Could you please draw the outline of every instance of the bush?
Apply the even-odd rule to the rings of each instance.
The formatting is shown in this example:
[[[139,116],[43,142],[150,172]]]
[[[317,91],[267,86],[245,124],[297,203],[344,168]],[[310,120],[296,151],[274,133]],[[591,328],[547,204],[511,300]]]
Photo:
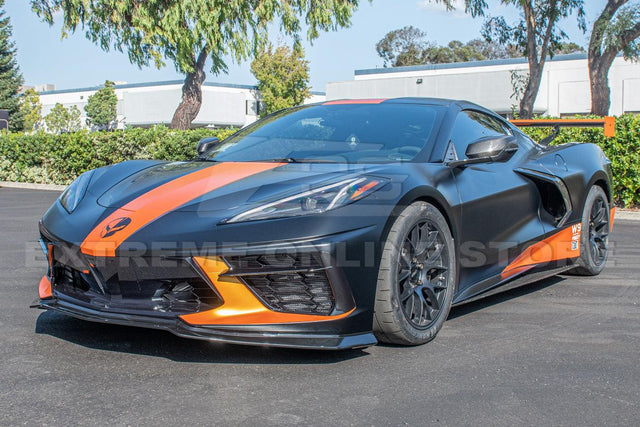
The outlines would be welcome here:
[[[81,173],[87,170],[132,159],[143,159],[148,158],[174,161],[195,158],[197,142],[204,137],[216,136],[223,140],[232,130],[219,130],[199,129],[184,131],[174,131],[162,126],[149,129],[134,128],[123,131],[90,133],[86,131],[57,135],[48,134],[41,132],[29,135],[20,133],[0,133],[0,180],[23,182],[67,184]],[[617,205],[629,207],[640,205],[640,116],[624,115],[616,119],[616,136],[611,138],[604,137],[602,128],[564,128],[552,144],[559,144],[574,141],[598,143],[612,163],[614,185],[613,192]],[[552,131],[547,128],[522,128],[533,140],[540,141]]]
[[[588,142],[598,144],[612,163],[613,185],[612,191],[615,203],[622,207],[633,207],[640,204],[640,116],[626,114],[616,118],[616,132],[614,137],[609,138],[604,136],[602,128],[563,128],[557,138],[553,141],[552,146],[569,142]],[[533,140],[539,141],[551,133],[551,128],[522,128]]]
[[[204,137],[216,136],[222,139],[231,134],[234,130],[222,129],[199,129],[184,131],[174,131],[162,126],[147,129],[136,128],[112,132],[93,132],[81,131],[56,135],[39,132],[34,134],[8,133],[0,133],[0,180],[20,182],[67,184],[84,171],[133,159],[186,160],[196,157],[197,142]]]

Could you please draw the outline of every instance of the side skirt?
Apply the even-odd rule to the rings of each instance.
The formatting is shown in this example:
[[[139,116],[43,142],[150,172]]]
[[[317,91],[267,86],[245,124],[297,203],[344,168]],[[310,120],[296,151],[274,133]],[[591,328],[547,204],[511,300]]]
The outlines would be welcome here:
[[[497,275],[491,278],[485,280],[479,283],[468,290],[479,289],[484,289],[468,296],[468,291],[454,299],[453,307],[474,301],[532,283],[563,273],[575,267],[575,265],[571,264],[548,269],[544,269],[544,267],[533,268],[517,276],[511,277],[501,281],[501,275]]]

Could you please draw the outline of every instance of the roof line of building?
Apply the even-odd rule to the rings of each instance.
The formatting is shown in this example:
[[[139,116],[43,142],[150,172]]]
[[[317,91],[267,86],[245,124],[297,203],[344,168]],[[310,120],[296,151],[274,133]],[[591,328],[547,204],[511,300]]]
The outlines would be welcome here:
[[[168,81],[150,82],[136,83],[118,84],[114,86],[117,89],[123,89],[138,88],[159,86],[178,85],[184,85],[184,80],[170,80]],[[69,93],[80,92],[97,91],[105,86],[101,85],[100,86],[96,86],[80,88],[64,89],[47,91],[40,92],[40,95],[45,95]],[[208,82],[204,82],[203,86],[241,89],[257,89],[257,86],[253,85],[226,83]],[[311,95],[318,95],[325,96],[326,92],[311,91]]]
[[[451,63],[430,64],[385,68],[379,68],[355,70],[355,75],[383,74],[405,72],[463,68],[504,65],[519,64],[525,64],[528,62],[526,57],[514,58],[488,60]],[[573,54],[557,55],[549,60],[553,61],[582,60],[588,57],[587,53],[571,53]]]

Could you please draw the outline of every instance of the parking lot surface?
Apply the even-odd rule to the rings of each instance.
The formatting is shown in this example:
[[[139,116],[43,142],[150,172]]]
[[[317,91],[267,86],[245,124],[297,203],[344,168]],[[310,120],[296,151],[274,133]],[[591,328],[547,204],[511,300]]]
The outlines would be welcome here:
[[[638,425],[640,413],[640,222],[617,221],[612,238],[613,251],[607,267],[599,277],[559,276],[453,309],[442,331],[432,343],[417,347],[375,346],[367,349],[342,352],[307,351],[228,345],[183,339],[166,332],[85,322],[59,314],[28,308],[37,296],[37,285],[45,270],[45,263],[32,260],[38,247],[37,221],[60,193],[0,188],[0,425],[146,425],[171,424],[210,425],[303,424],[326,425],[421,425],[431,423],[443,425]]]

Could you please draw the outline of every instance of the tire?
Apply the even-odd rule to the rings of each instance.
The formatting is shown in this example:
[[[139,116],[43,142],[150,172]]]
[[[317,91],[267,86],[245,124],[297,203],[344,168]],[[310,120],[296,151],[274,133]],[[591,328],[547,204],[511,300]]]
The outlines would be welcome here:
[[[610,208],[607,196],[601,187],[594,185],[590,189],[586,198],[582,216],[582,223],[580,243],[580,256],[576,262],[577,267],[569,272],[574,275],[591,276],[598,275],[604,269],[608,254],[608,237],[610,230]]]
[[[397,218],[391,228],[384,245],[378,277],[374,310],[373,331],[379,341],[392,344],[411,345],[424,344],[434,338],[447,318],[452,304],[456,283],[456,267],[454,242],[446,220],[437,208],[425,202],[416,202],[404,209]]]

